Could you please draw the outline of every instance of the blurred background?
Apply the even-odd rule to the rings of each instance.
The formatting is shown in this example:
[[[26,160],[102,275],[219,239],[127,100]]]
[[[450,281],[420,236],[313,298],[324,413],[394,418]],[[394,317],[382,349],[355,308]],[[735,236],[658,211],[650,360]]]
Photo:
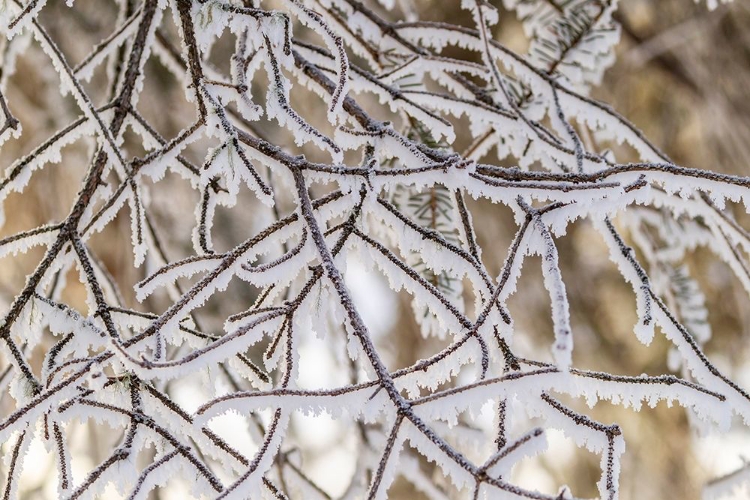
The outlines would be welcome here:
[[[750,176],[750,6],[742,0],[711,10],[690,0],[629,0],[621,2],[617,18],[623,28],[616,61],[591,95],[610,104],[639,128],[679,165]],[[571,305],[575,341],[574,362],[577,367],[628,375],[668,373],[669,344],[659,334],[649,348],[640,345],[631,331],[636,319],[632,291],[609,260],[605,247],[588,222],[577,223],[557,242]],[[705,481],[743,466],[743,454],[750,454],[750,435],[737,424],[729,435],[697,437],[684,411],[662,405],[636,413],[603,403],[586,413],[606,423],[618,422],[623,429],[627,446],[621,477],[622,499],[698,498]],[[703,290],[711,334],[705,352],[729,377],[750,389],[750,309],[747,294],[729,269],[711,254],[700,249],[685,258],[690,274]],[[4,168],[79,115],[72,98],[60,99],[58,80],[45,55],[35,48],[21,55],[7,86],[7,99],[24,128],[22,137],[0,148],[0,168]],[[25,192],[9,196],[4,205],[6,220],[0,238],[65,217],[92,155],[91,145],[80,141],[64,149],[63,161],[35,172]],[[347,281],[361,301],[377,286],[381,306],[397,311],[388,322],[373,315],[380,344],[394,368],[407,365],[436,351],[442,342],[423,339],[414,320],[409,296],[391,294],[381,281],[354,265],[347,272]],[[550,445],[557,454],[526,462],[514,472],[517,483],[553,493],[566,482],[577,496],[594,497],[600,473],[599,459],[553,433]],[[41,21],[73,65],[82,60],[94,44],[110,33],[118,15],[114,5],[94,0],[76,0],[74,10],[57,0],[42,9]],[[538,258],[529,258],[510,308],[517,327],[517,349],[533,357],[546,348],[552,335],[548,294],[544,291]],[[167,237],[163,242],[170,261],[192,254],[190,239],[197,196],[185,181],[171,175],[157,187],[162,194],[151,198],[155,224]],[[145,68],[149,75],[139,109],[164,137],[174,137],[194,116],[175,78],[152,59]],[[91,242],[93,250],[118,283],[125,302],[131,307],[159,311],[167,306],[165,297],[143,305],[136,302],[131,287],[147,273],[133,266],[127,211]],[[516,227],[509,211],[479,200],[470,204],[485,262],[491,274],[498,274]],[[340,478],[330,477],[331,464],[347,464],[347,453],[332,451],[340,437],[330,423],[300,419],[295,424],[300,436],[313,424],[322,429],[304,458],[306,466],[332,494],[341,486]],[[253,215],[258,203],[245,191],[239,203],[248,210],[218,211],[213,233],[217,248],[228,248],[264,226],[269,219]],[[234,279],[228,291],[210,302],[200,313],[207,329],[220,330],[225,317],[248,307],[258,292]],[[0,302],[5,310],[43,254],[37,247],[24,255],[0,259]],[[413,0],[420,17],[471,26],[471,20],[455,1]],[[499,0],[493,1],[501,13],[494,37],[515,50],[526,51],[527,41],[514,14],[506,12]],[[23,498],[51,495],[48,468],[27,474]],[[86,88],[97,103],[107,102],[106,73],[98,70]],[[67,302],[83,307],[85,292],[73,274],[64,292]],[[294,151],[292,139],[278,135],[272,124],[261,122],[258,130],[274,141]],[[407,483],[398,481],[390,491],[392,498],[422,498]],[[82,426],[79,432],[107,444],[113,440],[106,429]],[[311,107],[303,92],[294,94],[293,106],[309,114],[321,113]],[[226,64],[230,42],[214,50],[216,65]],[[126,150],[132,155],[143,154],[135,136],[126,136]],[[185,154],[200,165],[206,145],[198,144]],[[91,456],[75,467],[87,471],[104,457]],[[305,378],[327,377],[311,367]],[[324,355],[324,351],[311,344],[309,355]],[[469,143],[467,137],[458,137],[457,145]]]

